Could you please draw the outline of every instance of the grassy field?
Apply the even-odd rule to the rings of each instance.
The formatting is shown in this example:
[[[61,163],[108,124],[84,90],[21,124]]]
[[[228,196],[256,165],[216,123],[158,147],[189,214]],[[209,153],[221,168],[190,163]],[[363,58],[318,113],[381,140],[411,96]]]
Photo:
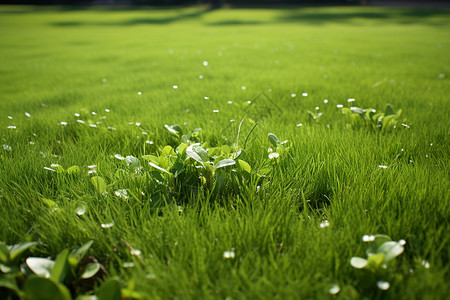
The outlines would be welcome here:
[[[17,267],[25,262],[35,273],[29,256],[55,259],[60,252],[94,241],[83,260],[74,265],[65,278],[51,276],[52,282],[63,282],[73,296],[97,293],[100,299],[117,299],[106,295],[120,285],[123,297],[147,299],[408,299],[445,299],[449,293],[450,216],[449,181],[450,10],[343,7],[206,10],[202,7],[173,9],[76,9],[1,6],[0,11],[0,129],[3,146],[0,150],[0,240],[9,245],[37,241],[14,262],[1,243],[0,292],[14,299],[14,288],[32,296],[37,278],[21,275]],[[366,257],[367,241],[375,234],[388,235],[403,252],[389,262],[385,257],[360,271],[350,264],[351,257]],[[341,113],[350,107],[371,108],[383,113],[388,103],[401,114],[379,128],[378,122]],[[202,150],[190,145],[190,151],[175,148],[183,141],[186,146],[198,141],[208,151],[207,164],[194,155]],[[88,263],[100,269],[91,279],[79,279]],[[225,158],[233,165],[219,168],[218,161]],[[67,252],[58,256],[60,267]],[[274,133],[280,142],[272,139],[267,134]]]

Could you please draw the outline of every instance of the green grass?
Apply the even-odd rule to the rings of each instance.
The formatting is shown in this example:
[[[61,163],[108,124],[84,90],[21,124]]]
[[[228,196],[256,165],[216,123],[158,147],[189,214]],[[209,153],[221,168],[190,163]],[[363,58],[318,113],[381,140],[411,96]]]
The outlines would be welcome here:
[[[444,299],[448,294],[450,241],[449,142],[450,11],[360,7],[206,10],[202,8],[87,10],[1,6],[0,11],[0,123],[2,143],[11,147],[11,151],[0,149],[0,239],[11,245],[28,239],[40,242],[29,255],[55,258],[59,251],[94,240],[92,253],[110,273],[123,279],[122,285],[138,292],[146,299],[292,299],[331,298],[327,291],[334,282],[342,288],[336,298],[405,299]],[[292,159],[282,154],[258,193],[255,186],[243,187],[241,193],[209,198],[202,192],[165,199],[169,203],[157,209],[150,195],[155,192],[148,176],[130,174],[127,180],[117,181],[113,174],[125,164],[114,158],[115,154],[136,156],[155,153],[168,144],[177,145],[164,124],[180,124],[185,129],[202,128],[201,140],[213,146],[236,141],[239,121],[246,115],[241,132],[241,144],[255,122],[259,122],[250,137],[243,157],[256,170],[268,162],[269,131],[290,142]],[[406,239],[405,251],[391,268],[390,290],[364,289],[363,271],[354,269],[349,262],[352,256],[365,256],[363,234],[388,234],[393,240]],[[387,102],[404,111],[396,129],[384,132],[351,127],[336,105],[368,107],[383,110]],[[90,180],[88,165],[97,165],[98,174],[110,184],[108,197],[99,196]],[[57,163],[66,168],[77,164],[83,172],[71,179],[43,169]],[[142,251],[142,265],[133,257],[123,241]],[[125,200],[113,195],[118,187],[137,194]],[[318,106],[324,116],[312,123],[307,112]],[[261,113],[244,106],[247,100],[264,107]],[[81,218],[74,212],[81,203],[88,208]],[[55,200],[58,209],[49,208],[42,199]],[[224,252],[234,249],[235,259],[223,259]],[[98,124],[95,129],[75,121],[79,119]],[[123,263],[135,260],[135,268],[123,268]],[[100,224],[113,221],[115,226],[103,229]],[[324,220],[330,221],[327,228],[318,226]],[[423,268],[422,261],[428,261],[431,268]]]

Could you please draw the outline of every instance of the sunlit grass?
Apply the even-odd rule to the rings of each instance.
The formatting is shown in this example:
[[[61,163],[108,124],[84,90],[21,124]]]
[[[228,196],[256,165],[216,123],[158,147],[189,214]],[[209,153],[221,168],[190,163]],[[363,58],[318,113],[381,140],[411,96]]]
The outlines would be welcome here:
[[[239,9],[210,11],[203,8],[163,9],[98,9],[77,10],[22,7],[0,7],[0,124],[3,146],[0,150],[0,239],[11,245],[29,239],[39,242],[32,255],[53,258],[62,250],[94,240],[92,253],[110,273],[124,279],[128,287],[151,299],[260,298],[327,298],[335,283],[340,287],[339,297],[443,299],[448,293],[449,231],[449,88],[450,64],[449,11],[347,7],[319,8]],[[259,189],[242,189],[242,193],[209,199],[202,191],[169,199],[157,209],[151,198],[155,187],[137,175],[119,182],[114,173],[127,165],[115,155],[140,157],[159,152],[165,145],[178,143],[163,125],[180,124],[184,130],[202,129],[200,139],[212,146],[236,142],[239,122],[244,118],[239,141],[241,148],[251,128],[258,123],[248,140],[244,158],[256,171],[269,162],[269,132],[291,145],[289,155],[280,155],[272,165],[272,174]],[[396,259],[389,290],[362,290],[364,278],[349,263],[353,256],[365,257],[366,246],[361,237],[378,233],[406,241],[404,253]],[[337,106],[356,106],[383,111],[387,103],[403,111],[397,127],[389,132],[353,127]],[[106,180],[110,190],[107,197],[100,196],[91,181],[92,171]],[[80,176],[63,176],[45,168],[56,169],[52,164],[80,167]],[[143,265],[137,262],[124,241],[142,253]],[[144,192],[127,198],[113,192],[121,189]],[[314,121],[307,111],[323,114]],[[56,202],[58,208],[49,205],[43,198]]]

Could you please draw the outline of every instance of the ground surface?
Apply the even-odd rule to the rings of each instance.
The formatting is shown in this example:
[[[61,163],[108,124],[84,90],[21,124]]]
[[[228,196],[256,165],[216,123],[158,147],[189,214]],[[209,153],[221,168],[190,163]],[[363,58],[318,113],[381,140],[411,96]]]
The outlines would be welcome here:
[[[40,242],[27,255],[54,258],[60,251],[94,240],[90,255],[95,256],[110,274],[119,276],[123,288],[149,299],[259,299],[340,298],[443,299],[449,294],[449,136],[450,12],[446,10],[343,7],[336,8],[244,9],[210,11],[199,8],[175,9],[101,9],[83,10],[5,6],[0,8],[0,127],[3,148],[0,157],[0,239],[9,244],[30,240]],[[199,139],[207,148],[236,143],[239,123],[244,117],[238,143],[242,149],[250,129],[257,123],[240,158],[250,164],[252,176],[232,192],[213,193],[203,181],[200,186],[175,185],[158,176],[142,155],[159,154],[166,144],[175,147],[181,142],[163,126],[177,124],[186,132],[202,127]],[[404,252],[373,276],[350,266],[352,256],[366,257],[363,235],[376,234],[387,234],[395,241],[405,239]],[[387,102],[396,110],[403,109],[395,128],[380,129],[343,115],[339,107],[358,106],[384,112]],[[269,160],[269,132],[276,134],[289,150]],[[136,170],[115,155],[137,157],[144,169]],[[58,164],[65,169],[79,165],[80,174],[58,173]],[[391,287],[385,292],[375,286],[377,281],[389,281]],[[108,184],[103,190],[91,180],[98,175]],[[336,297],[328,294],[335,283],[341,288]],[[86,286],[71,292],[90,293]],[[233,167],[224,168],[230,175]]]

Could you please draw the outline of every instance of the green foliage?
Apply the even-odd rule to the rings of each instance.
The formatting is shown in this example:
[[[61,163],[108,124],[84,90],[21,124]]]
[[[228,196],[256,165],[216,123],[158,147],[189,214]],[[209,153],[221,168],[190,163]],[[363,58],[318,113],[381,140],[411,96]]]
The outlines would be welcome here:
[[[352,126],[356,128],[363,126],[363,127],[371,129],[379,129],[383,131],[386,131],[394,129],[398,126],[400,116],[401,116],[402,111],[400,108],[396,113],[390,104],[386,104],[386,108],[384,113],[378,113],[375,109],[371,108],[364,109],[357,107],[349,107],[351,108],[343,107],[342,109],[342,113],[351,117],[352,121]],[[405,126],[409,127],[408,125]]]

